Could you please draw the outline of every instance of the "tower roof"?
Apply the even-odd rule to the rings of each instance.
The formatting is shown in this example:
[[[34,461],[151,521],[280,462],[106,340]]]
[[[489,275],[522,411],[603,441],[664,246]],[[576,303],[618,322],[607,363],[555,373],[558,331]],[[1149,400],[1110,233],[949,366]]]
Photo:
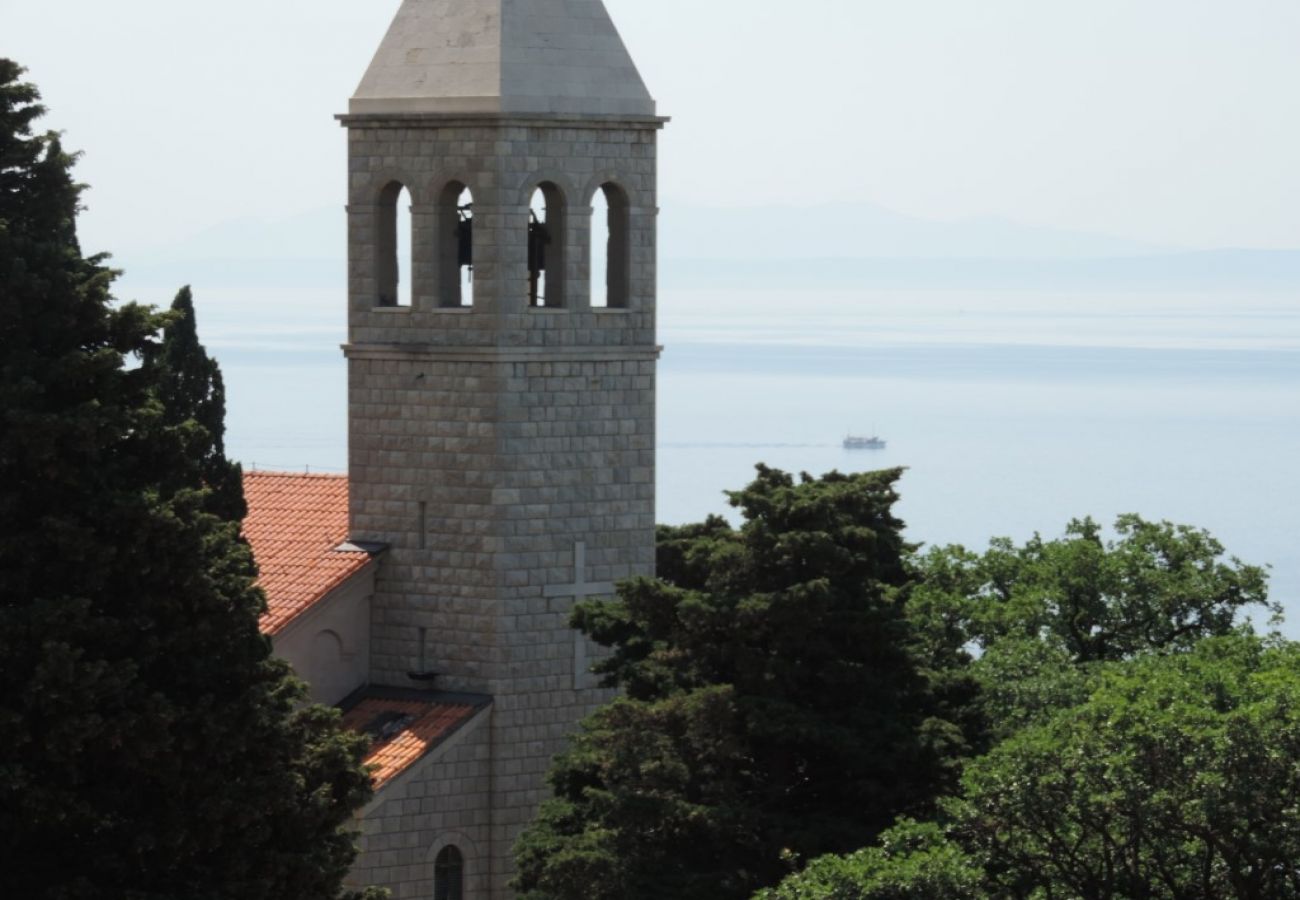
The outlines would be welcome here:
[[[349,105],[352,114],[442,113],[447,114],[557,114],[623,116],[654,116],[656,106],[601,0],[405,0]]]

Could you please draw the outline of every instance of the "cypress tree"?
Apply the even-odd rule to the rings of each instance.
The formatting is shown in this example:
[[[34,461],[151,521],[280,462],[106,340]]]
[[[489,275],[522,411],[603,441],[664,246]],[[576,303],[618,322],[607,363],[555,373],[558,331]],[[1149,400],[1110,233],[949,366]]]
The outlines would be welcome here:
[[[335,713],[303,704],[304,693],[257,627],[264,603],[249,550],[202,467],[189,458],[200,428],[219,436],[219,424],[197,422],[202,404],[178,418],[179,404],[163,400],[166,367],[147,364],[163,350],[156,334],[165,319],[151,309],[114,303],[106,257],[83,255],[75,231],[81,193],[57,134],[33,131],[43,110],[17,64],[0,58],[0,848],[0,897],[288,900],[337,897],[354,852],[346,825],[369,791],[360,740],[340,733]]]
[[[222,518],[238,521],[247,513],[242,494],[242,469],[226,457],[224,448],[225,390],[220,368],[207,354],[198,337],[192,290],[186,285],[175,297],[165,324],[161,347],[149,358],[158,378],[158,392],[166,425],[183,430],[189,446],[187,456],[198,468],[201,479],[211,491],[211,510]]]

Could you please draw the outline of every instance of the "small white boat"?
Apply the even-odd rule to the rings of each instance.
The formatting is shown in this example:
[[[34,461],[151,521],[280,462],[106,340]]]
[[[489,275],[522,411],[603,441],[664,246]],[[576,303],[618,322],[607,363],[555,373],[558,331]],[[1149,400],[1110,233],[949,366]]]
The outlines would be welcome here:
[[[843,442],[843,448],[852,450],[865,449],[876,450],[885,449],[887,445],[886,441],[876,436],[863,436],[847,435]]]

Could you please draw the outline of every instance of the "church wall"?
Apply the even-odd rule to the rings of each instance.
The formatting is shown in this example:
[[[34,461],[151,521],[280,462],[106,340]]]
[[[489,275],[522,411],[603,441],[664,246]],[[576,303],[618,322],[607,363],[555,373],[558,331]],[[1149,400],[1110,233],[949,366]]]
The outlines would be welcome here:
[[[368,681],[370,669],[370,598],[374,591],[376,569],[372,566],[360,573],[316,603],[272,638],[274,653],[291,664],[294,670],[310,687],[310,699],[318,704],[336,705]]]
[[[461,851],[465,865],[465,900],[482,900],[489,896],[489,861],[491,809],[490,712],[486,712],[425,759],[406,777],[384,788],[363,815],[358,846],[360,851],[348,881],[355,886],[384,886],[392,892],[393,900],[429,900],[434,897],[434,864],[439,851],[451,843]]]

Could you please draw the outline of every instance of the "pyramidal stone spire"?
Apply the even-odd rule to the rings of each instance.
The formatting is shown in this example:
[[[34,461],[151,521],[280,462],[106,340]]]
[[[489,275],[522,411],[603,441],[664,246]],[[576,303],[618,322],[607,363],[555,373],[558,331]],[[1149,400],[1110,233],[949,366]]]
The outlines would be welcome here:
[[[656,115],[656,106],[601,0],[405,0],[349,105],[352,115],[431,114],[498,114],[648,117]]]

